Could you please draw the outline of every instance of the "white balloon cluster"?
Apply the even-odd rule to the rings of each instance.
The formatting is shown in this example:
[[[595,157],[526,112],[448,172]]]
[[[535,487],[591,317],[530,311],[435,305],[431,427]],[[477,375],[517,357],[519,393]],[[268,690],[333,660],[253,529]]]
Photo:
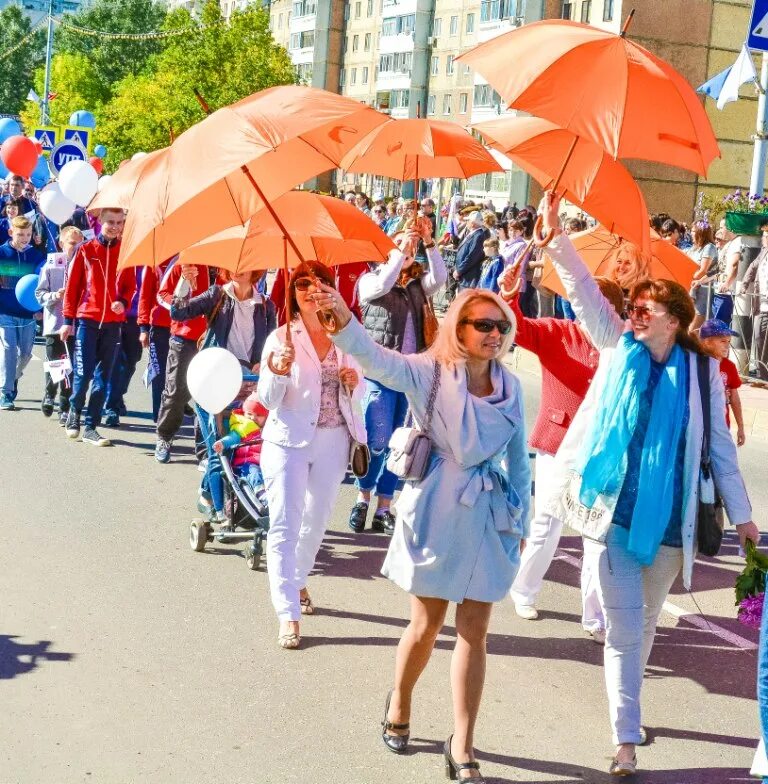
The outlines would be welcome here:
[[[42,212],[49,220],[59,225],[70,219],[77,206],[87,206],[95,195],[98,189],[99,177],[95,169],[87,161],[75,160],[69,162],[63,166],[59,173],[58,182],[49,184],[40,192],[39,205]]]
[[[77,205],[66,197],[62,192],[58,182],[48,184],[40,193],[38,202],[41,212],[50,220],[54,223],[60,225],[70,219]]]
[[[218,347],[211,347],[199,352],[190,362],[187,372],[187,386],[194,400],[208,413],[217,414],[224,410],[237,396],[242,384],[242,369],[236,357],[226,349]]]

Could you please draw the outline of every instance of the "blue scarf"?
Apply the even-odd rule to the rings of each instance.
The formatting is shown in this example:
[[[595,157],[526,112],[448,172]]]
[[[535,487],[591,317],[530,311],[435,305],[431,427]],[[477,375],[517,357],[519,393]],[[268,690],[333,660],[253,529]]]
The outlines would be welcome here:
[[[627,452],[637,423],[639,407],[650,377],[651,357],[649,351],[629,333],[625,333],[620,340],[609,368],[602,401],[576,463],[576,469],[582,477],[580,502],[590,509],[600,494],[617,501],[627,470]],[[676,344],[671,353],[654,392],[649,423],[642,449],[638,493],[631,522],[628,549],[643,565],[650,565],[653,561],[670,519],[673,499],[675,462],[686,405],[686,353]]]

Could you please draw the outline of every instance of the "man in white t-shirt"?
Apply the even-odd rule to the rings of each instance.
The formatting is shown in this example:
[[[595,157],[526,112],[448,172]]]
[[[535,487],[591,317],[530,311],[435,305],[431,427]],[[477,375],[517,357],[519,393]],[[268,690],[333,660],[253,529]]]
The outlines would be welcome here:
[[[725,227],[725,221],[723,220],[720,227],[720,232],[726,242],[723,252],[724,267],[721,271],[712,304],[712,318],[721,320],[730,326],[734,307],[734,294],[739,265],[743,250],[743,244],[742,237],[736,235]]]

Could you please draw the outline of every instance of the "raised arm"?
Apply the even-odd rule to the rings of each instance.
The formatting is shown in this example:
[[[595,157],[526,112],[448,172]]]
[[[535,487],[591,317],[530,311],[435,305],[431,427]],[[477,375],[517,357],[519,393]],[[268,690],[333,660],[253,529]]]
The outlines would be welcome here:
[[[214,309],[220,297],[225,296],[218,285],[214,285],[198,296],[190,298],[173,298],[170,310],[171,318],[176,321],[187,321],[200,316],[210,316]]]
[[[363,274],[357,282],[358,298],[362,305],[366,305],[386,294],[393,288],[399,276],[406,258],[405,254],[398,250],[390,250],[388,261],[378,265],[375,270]]]
[[[445,283],[447,279],[447,268],[440,252],[435,245],[426,249],[426,253],[429,267],[421,279],[421,284],[424,291],[428,297],[434,295]]]

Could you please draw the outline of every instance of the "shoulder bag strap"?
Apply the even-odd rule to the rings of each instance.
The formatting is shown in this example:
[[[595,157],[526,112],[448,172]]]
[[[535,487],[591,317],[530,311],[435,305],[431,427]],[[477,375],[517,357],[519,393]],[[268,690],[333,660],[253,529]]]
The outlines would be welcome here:
[[[428,435],[430,433],[434,407],[436,397],[440,383],[441,371],[440,363],[435,361],[433,374],[429,397],[427,402],[424,427],[423,432]]]
[[[706,479],[710,478],[710,449],[711,427],[711,405],[709,371],[709,358],[704,355],[697,355],[697,369],[700,394],[701,398],[703,421],[703,437],[701,463],[701,469]]]

